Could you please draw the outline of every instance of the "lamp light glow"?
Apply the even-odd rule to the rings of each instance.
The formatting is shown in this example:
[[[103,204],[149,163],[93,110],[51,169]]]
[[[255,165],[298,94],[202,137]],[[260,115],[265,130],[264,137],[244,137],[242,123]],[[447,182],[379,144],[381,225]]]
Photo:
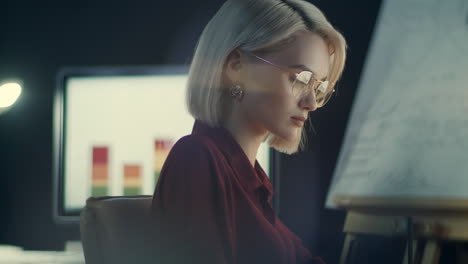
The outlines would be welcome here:
[[[0,108],[5,108],[9,107],[14,104],[17,100],[21,93],[22,88],[21,87],[18,83],[10,82],[4,84],[0,86]]]

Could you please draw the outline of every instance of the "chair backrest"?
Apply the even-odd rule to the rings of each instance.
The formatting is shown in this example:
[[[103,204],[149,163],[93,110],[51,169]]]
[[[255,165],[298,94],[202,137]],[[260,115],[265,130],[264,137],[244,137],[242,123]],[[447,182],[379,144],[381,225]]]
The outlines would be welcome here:
[[[152,196],[149,195],[141,196],[120,196],[92,197],[87,200],[86,206],[82,211],[80,217],[80,230],[85,258],[87,264],[105,264],[110,263],[114,264],[127,263],[157,263],[152,254],[152,247],[155,238],[152,235],[151,230],[153,224],[151,220],[151,208]]]

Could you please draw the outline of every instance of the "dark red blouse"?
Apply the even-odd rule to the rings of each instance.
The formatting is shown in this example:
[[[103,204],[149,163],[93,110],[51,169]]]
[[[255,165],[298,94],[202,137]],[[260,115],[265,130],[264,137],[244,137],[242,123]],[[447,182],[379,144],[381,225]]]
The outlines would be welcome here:
[[[226,129],[210,127],[197,119],[194,125],[192,133],[180,139],[173,147],[164,165],[153,196],[152,212],[156,222],[158,240],[161,244],[157,246],[158,259],[162,258],[160,263],[200,263],[209,264],[240,263],[270,264],[277,263],[285,264],[296,263],[324,263],[317,257],[313,257],[297,236],[286,227],[276,215],[271,205],[273,191],[271,183],[260,165],[256,162],[253,168],[240,146]]]

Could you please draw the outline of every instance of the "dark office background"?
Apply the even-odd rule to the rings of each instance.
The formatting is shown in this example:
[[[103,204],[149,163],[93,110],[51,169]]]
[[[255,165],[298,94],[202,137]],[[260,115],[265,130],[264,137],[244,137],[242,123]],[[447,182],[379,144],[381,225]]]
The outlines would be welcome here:
[[[15,77],[23,80],[23,93],[17,104],[8,112],[0,116],[0,205],[2,209],[0,217],[0,244],[11,244],[34,250],[63,250],[65,240],[79,239],[78,225],[64,226],[55,224],[52,217],[52,106],[57,71],[64,66],[94,66],[182,64],[189,64],[198,37],[206,23],[223,2],[219,0],[203,1],[96,1],[92,2],[70,1],[45,2],[41,1],[1,1],[0,6],[0,80]],[[299,155],[281,155],[281,167],[280,218],[303,239],[304,245],[329,263],[337,263],[343,242],[342,226],[344,221],[345,212],[325,210],[323,206],[342,142],[356,88],[358,84],[381,1],[312,0],[322,10],[329,19],[345,36],[349,45],[346,69],[338,88],[338,93],[326,107],[315,112],[311,116],[317,134],[310,133],[310,145],[308,151]]]

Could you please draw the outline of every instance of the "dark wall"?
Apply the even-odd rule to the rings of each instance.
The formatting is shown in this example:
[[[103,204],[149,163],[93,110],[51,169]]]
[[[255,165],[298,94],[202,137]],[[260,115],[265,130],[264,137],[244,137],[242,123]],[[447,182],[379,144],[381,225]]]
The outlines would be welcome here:
[[[17,77],[24,81],[22,97],[10,111],[0,117],[0,173],[2,181],[0,188],[2,214],[0,218],[0,243],[14,244],[33,249],[62,249],[64,240],[79,238],[77,226],[58,226],[52,220],[52,104],[56,73],[63,66],[123,65],[154,65],[168,63],[189,63],[198,37],[205,24],[224,1],[188,1],[118,1],[93,3],[65,2],[28,4],[2,0],[0,22],[0,81],[6,78]],[[342,140],[352,101],[359,78],[378,10],[381,1],[364,1],[324,0],[312,2],[322,9],[329,19],[347,38],[349,46],[349,58],[337,95],[325,108],[314,112],[311,116],[317,135],[311,134],[309,151],[298,155],[289,156],[281,155],[282,175],[281,181],[280,218],[304,240],[304,244],[315,254],[321,255],[330,263],[336,263],[337,253],[341,249],[343,213],[323,210],[323,204]]]

